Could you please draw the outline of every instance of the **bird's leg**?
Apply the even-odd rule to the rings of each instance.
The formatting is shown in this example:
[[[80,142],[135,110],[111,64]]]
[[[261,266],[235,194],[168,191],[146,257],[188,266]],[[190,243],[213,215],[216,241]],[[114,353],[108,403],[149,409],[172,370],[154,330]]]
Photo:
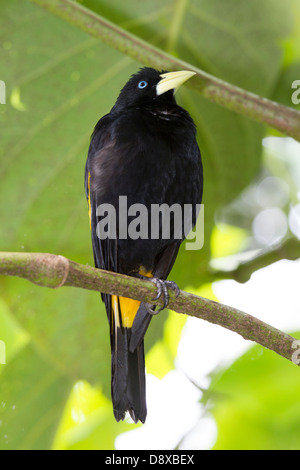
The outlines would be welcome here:
[[[157,289],[157,296],[152,300],[158,300],[164,294],[164,305],[157,310],[154,310],[152,305],[148,303],[145,303],[145,306],[149,314],[154,315],[158,314],[161,311],[168,306],[169,300],[169,295],[168,288],[176,292],[176,298],[180,295],[180,290],[176,283],[172,281],[164,280],[155,277],[151,278],[145,276],[139,275],[138,277],[142,278],[142,279],[150,281],[156,285]]]

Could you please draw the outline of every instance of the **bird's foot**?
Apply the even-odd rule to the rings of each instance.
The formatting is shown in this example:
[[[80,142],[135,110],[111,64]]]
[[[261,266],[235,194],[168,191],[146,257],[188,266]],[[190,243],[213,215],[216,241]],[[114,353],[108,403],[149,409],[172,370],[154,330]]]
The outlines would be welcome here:
[[[158,314],[161,311],[168,306],[169,300],[169,294],[168,289],[174,290],[176,294],[176,298],[180,295],[180,290],[176,283],[172,281],[163,280],[158,278],[154,278],[144,277],[143,278],[150,281],[156,285],[157,289],[157,294],[155,298],[153,300],[155,301],[159,299],[163,294],[164,298],[164,302],[163,306],[158,308],[159,309],[154,311],[155,307],[149,303],[145,303],[145,306],[149,314],[154,315]]]

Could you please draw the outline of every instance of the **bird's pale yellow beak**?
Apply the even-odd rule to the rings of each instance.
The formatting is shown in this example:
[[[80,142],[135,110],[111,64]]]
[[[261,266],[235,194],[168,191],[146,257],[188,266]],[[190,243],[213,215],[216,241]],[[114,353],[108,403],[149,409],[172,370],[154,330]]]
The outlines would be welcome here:
[[[175,90],[175,91],[185,82],[194,75],[196,74],[195,72],[187,71],[178,71],[176,72],[170,72],[164,73],[160,75],[161,79],[158,83],[156,87],[157,96],[158,96],[170,90]]]

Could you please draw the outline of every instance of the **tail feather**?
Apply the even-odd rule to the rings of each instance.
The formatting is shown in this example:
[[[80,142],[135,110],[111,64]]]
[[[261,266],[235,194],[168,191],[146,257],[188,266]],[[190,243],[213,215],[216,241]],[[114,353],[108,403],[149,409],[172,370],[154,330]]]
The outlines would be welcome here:
[[[150,322],[152,317],[148,312],[146,308],[144,303],[142,302],[136,314],[131,330],[130,342],[129,345],[130,351],[134,351],[142,342]]]
[[[145,368],[144,347],[143,340],[140,344],[132,353],[129,349],[130,335],[131,335],[130,328],[123,328],[118,326],[114,331],[112,345],[112,375],[111,388],[114,414],[117,421],[125,419],[126,411],[128,411],[134,422],[140,421],[144,423],[147,415],[146,402]]]

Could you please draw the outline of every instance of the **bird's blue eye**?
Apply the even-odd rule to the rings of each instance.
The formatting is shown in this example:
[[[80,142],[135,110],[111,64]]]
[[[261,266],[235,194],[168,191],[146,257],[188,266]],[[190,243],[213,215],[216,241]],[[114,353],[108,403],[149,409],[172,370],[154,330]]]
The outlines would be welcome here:
[[[142,89],[146,87],[147,87],[148,83],[145,81],[140,81],[138,84],[138,88]]]

